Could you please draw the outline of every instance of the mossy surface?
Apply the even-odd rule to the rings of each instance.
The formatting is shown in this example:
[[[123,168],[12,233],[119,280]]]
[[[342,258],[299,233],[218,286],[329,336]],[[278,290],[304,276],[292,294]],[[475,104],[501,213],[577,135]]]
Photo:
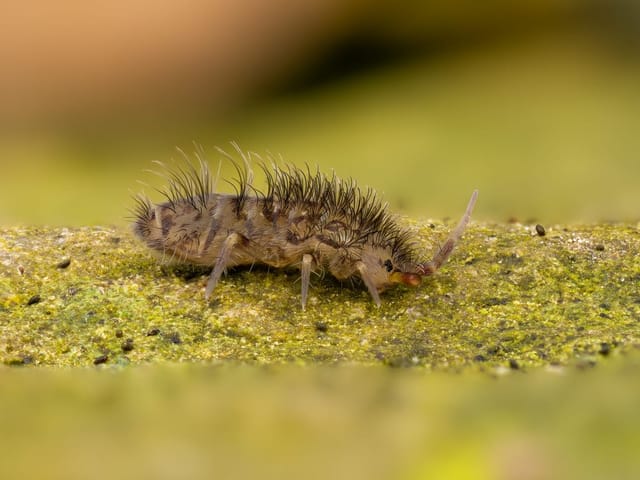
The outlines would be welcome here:
[[[210,305],[202,298],[207,270],[161,267],[126,230],[111,228],[5,228],[0,235],[0,462],[0,478],[82,479],[87,478],[506,478],[638,478],[640,371],[640,234],[638,225],[549,226],[541,237],[533,225],[473,223],[448,265],[416,289],[399,289],[383,295],[383,305],[377,309],[363,288],[342,286],[329,278],[315,279],[308,309],[300,310],[297,272],[238,269],[222,280]],[[406,222],[427,253],[446,237],[450,224]]]
[[[400,288],[384,293],[382,306],[378,309],[361,286],[342,285],[329,277],[313,279],[309,303],[304,311],[300,308],[298,272],[259,268],[231,270],[218,286],[210,303],[203,300],[207,270],[162,266],[125,229],[96,227],[74,228],[3,228],[0,232],[0,362],[9,365],[73,366],[98,364],[121,365],[179,361],[266,364],[381,364],[439,370],[521,368],[595,361],[599,356],[640,346],[640,226],[625,224],[547,226],[545,236],[538,235],[534,225],[473,223],[446,266],[416,289]],[[452,226],[440,222],[420,223],[405,220],[429,258]]]

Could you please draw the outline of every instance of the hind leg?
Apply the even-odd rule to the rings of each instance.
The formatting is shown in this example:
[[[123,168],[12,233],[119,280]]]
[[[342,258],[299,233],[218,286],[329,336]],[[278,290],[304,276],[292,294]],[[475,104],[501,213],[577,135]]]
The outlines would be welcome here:
[[[222,246],[219,257],[217,259],[212,272],[207,283],[205,294],[205,299],[208,301],[221,276],[229,262],[233,248],[241,239],[240,235],[236,233],[231,233],[225,240]]]

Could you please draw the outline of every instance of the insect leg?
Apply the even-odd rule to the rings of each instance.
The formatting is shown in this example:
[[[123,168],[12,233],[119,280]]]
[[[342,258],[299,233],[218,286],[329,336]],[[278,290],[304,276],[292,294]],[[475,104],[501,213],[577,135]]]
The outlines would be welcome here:
[[[304,311],[305,307],[307,298],[310,279],[311,268],[313,263],[313,256],[309,254],[304,254],[302,258],[301,273],[301,300],[302,308]]]
[[[223,244],[219,255],[217,259],[212,272],[206,286],[205,295],[206,300],[210,299],[211,294],[218,282],[229,260],[233,248],[240,240],[240,235],[234,232],[229,235],[225,240]]]
[[[376,287],[374,283],[370,277],[368,273],[366,265],[362,262],[358,262],[357,267],[361,277],[365,284],[372,298],[378,307],[380,307],[381,301]]]

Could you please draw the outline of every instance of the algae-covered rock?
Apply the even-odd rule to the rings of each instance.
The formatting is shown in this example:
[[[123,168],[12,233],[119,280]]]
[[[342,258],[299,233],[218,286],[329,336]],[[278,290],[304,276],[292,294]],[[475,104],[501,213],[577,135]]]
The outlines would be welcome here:
[[[208,270],[162,266],[126,229],[98,227],[72,228],[4,227],[0,233],[0,362],[9,365],[53,365],[134,364],[164,361],[331,364],[335,363],[386,364],[394,366],[421,366],[428,369],[511,368],[591,362],[598,357],[638,346],[640,337],[640,230],[637,224],[547,226],[475,223],[470,227],[447,265],[415,289],[401,288],[382,294],[382,306],[378,309],[362,286],[339,283],[328,276],[313,279],[307,310],[300,309],[298,272],[259,268],[231,270],[218,286],[210,303],[203,299]],[[405,222],[429,258],[452,226],[439,223]]]

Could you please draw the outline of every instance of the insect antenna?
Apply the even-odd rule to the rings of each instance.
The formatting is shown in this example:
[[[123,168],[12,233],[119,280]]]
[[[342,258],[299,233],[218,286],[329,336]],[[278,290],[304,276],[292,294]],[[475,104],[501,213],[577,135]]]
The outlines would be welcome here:
[[[433,274],[443,265],[451,254],[456,245],[460,239],[466,227],[470,220],[472,212],[478,197],[478,190],[474,190],[466,208],[465,212],[455,229],[451,233],[443,245],[434,256],[431,261],[425,262],[418,265],[418,273],[424,276]]]

